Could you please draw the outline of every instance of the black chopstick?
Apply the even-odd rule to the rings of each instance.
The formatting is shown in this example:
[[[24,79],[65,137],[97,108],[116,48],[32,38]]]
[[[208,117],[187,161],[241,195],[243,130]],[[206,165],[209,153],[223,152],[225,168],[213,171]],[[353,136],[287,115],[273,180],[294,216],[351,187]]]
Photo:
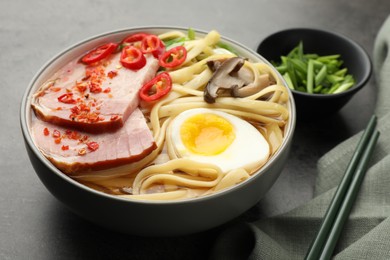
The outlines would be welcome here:
[[[342,230],[342,227],[347,219],[358,193],[361,184],[368,166],[368,163],[376,143],[379,136],[379,132],[375,131],[370,140],[366,150],[362,157],[351,182],[351,184],[345,196],[345,198],[339,210],[339,212],[329,233],[328,238],[323,248],[321,255],[319,259],[330,259],[337,242]]]
[[[345,197],[349,190],[354,189],[356,194],[359,187],[349,188],[355,175],[355,169],[364,169],[368,162],[369,157],[373,151],[368,150],[367,148],[373,149],[379,135],[377,131],[373,135],[375,128],[377,119],[375,115],[371,117],[371,118],[360,140],[350,161],[343,177],[326,212],[319,230],[306,255],[305,259],[310,260],[319,259],[321,252],[327,255],[333,252],[328,253],[326,250],[330,250],[332,246],[332,251],[338,239],[330,245],[329,239],[335,239],[335,234],[333,233],[333,237],[329,236],[334,228],[334,224],[341,206],[347,202],[343,203]],[[365,160],[366,161],[360,160],[364,154]],[[359,170],[361,175],[364,175],[364,171]],[[344,219],[349,215],[344,212]],[[348,202],[351,208],[353,201]],[[339,232],[341,232],[341,226],[338,226]],[[325,245],[327,243],[327,249],[323,250]],[[372,144],[369,147],[368,144]]]

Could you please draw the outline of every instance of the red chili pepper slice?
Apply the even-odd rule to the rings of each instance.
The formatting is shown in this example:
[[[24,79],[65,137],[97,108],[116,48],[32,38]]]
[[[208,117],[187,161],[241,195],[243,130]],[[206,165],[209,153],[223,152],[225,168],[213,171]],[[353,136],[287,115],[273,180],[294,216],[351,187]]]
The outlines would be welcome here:
[[[88,149],[92,151],[96,151],[99,147],[99,144],[96,142],[92,142],[94,141],[87,143],[87,145]]]
[[[159,61],[160,66],[167,68],[173,68],[178,66],[182,64],[186,60],[187,54],[187,50],[182,46],[177,46],[163,53],[160,58]]]
[[[109,55],[114,51],[115,51],[118,45],[119,44],[113,43],[106,43],[108,44],[104,44],[92,50],[82,57],[81,61],[84,63],[89,64],[96,62],[105,58]]]
[[[73,99],[73,93],[66,93],[58,97],[58,101],[63,103],[70,104],[75,104],[76,102],[77,101]]]
[[[125,38],[122,42],[122,45],[132,45],[138,48],[142,47],[141,46],[142,40],[147,36],[151,34],[143,33],[137,33],[135,34],[129,35],[129,36]]]
[[[121,56],[120,58],[121,64],[125,67],[129,69],[136,70],[141,69],[146,63],[146,59],[140,50],[135,47],[131,46],[125,46],[122,50]]]
[[[158,36],[154,35],[147,35],[142,41],[141,50],[144,54],[151,53],[154,57],[158,59],[165,49],[164,43],[162,42]]]
[[[140,98],[143,100],[148,102],[155,101],[161,98],[167,94],[168,94],[172,87],[172,81],[170,76],[167,72],[163,72],[158,75],[153,79],[144,85],[141,89],[139,93]]]

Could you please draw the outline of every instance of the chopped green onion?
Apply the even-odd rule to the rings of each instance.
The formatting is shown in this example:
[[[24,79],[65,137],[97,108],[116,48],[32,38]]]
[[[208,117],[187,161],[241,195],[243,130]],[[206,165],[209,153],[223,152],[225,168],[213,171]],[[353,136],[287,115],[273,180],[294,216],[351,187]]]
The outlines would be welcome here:
[[[196,36],[195,31],[191,28],[189,28],[187,33],[187,37],[181,37],[165,40],[163,40],[164,44],[166,48],[166,49],[170,49],[177,46],[182,45],[184,45],[184,42],[190,40],[194,40]]]
[[[289,59],[287,62],[287,72],[291,80],[293,87],[296,88],[298,87],[298,85],[296,77],[295,69],[294,69],[291,61]]]
[[[317,60],[321,62],[324,62],[332,60],[336,60],[341,57],[339,56],[341,55],[335,54],[337,55],[331,55],[318,57]]]
[[[326,78],[328,81],[334,84],[335,84],[344,80],[344,78],[342,77],[337,76],[333,74],[331,75],[327,75]]]
[[[234,54],[238,55],[238,52],[232,47],[228,44],[221,42],[219,42],[215,45],[218,47],[225,49]]]
[[[320,56],[317,54],[304,54],[304,58],[307,59],[313,59],[314,60],[318,58]]]
[[[181,37],[179,38],[175,38],[163,41],[166,48],[168,49],[179,45],[183,45],[186,40],[186,38],[185,37]]]
[[[341,84],[339,88],[338,88],[332,93],[339,93],[345,91],[351,87],[352,87],[354,83],[350,82],[349,83],[345,83]]]
[[[313,93],[313,89],[314,73],[314,65],[312,60],[309,60],[307,70],[307,81],[306,88],[308,93]]]
[[[297,55],[300,60],[302,60],[304,55],[303,46],[302,40],[298,45],[297,50]]]
[[[320,69],[325,65],[326,67],[326,64],[322,62],[318,61],[314,58],[309,58],[313,60],[314,68],[316,69]]]
[[[291,61],[296,69],[305,74],[307,73],[307,67],[306,65],[302,60],[294,58],[295,59],[291,59]]]
[[[344,68],[334,73],[334,75],[344,77],[347,72],[347,68]]]
[[[294,89],[294,86],[288,73],[286,73],[288,72],[284,73],[283,77],[284,77],[286,81],[288,86],[290,89]]]
[[[327,68],[324,64],[321,69],[319,71],[315,77],[315,84],[317,84],[317,85],[321,84],[324,79],[325,79],[327,72]]]
[[[283,65],[279,65],[281,66],[276,66],[276,68],[280,74],[284,74],[286,72],[287,68],[287,66]]]
[[[319,85],[315,87],[313,91],[315,93],[320,93],[321,89],[322,91],[323,86],[321,85]]]
[[[188,31],[187,35],[189,40],[195,40],[196,35],[194,30],[191,28],[189,28]]]
[[[330,94],[332,94],[340,87],[340,83],[337,83],[333,85],[328,92]]]

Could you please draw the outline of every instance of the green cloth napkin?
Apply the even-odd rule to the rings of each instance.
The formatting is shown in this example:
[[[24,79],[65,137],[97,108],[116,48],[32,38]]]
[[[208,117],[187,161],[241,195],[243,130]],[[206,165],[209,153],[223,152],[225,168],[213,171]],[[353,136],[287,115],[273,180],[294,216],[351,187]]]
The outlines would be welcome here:
[[[360,137],[362,132],[354,136],[340,144],[321,158],[318,163],[318,176],[315,189],[315,197],[307,203],[285,214],[252,223],[243,223],[230,228],[222,233],[217,239],[212,251],[211,259],[303,259],[321,223],[323,217],[328,207]],[[390,67],[390,18],[389,16],[378,33],[375,43],[373,56],[374,68],[378,90],[377,104],[375,113],[379,116],[378,127],[381,133],[368,170],[347,222],[344,227],[334,252],[334,259],[390,259],[390,159],[389,155],[390,151]]]

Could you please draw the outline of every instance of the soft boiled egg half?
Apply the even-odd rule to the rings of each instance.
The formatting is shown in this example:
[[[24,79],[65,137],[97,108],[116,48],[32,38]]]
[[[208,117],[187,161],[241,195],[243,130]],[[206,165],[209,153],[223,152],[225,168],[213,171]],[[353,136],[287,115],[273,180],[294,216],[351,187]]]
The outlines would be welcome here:
[[[210,163],[219,167],[222,171],[226,173],[234,169],[243,168],[250,174],[255,170],[262,166],[268,159],[270,152],[270,148],[268,143],[260,132],[252,125],[246,121],[233,115],[217,110],[202,108],[198,108],[185,111],[176,116],[171,124],[169,133],[172,144],[176,154],[180,158],[185,158],[204,163]]]

